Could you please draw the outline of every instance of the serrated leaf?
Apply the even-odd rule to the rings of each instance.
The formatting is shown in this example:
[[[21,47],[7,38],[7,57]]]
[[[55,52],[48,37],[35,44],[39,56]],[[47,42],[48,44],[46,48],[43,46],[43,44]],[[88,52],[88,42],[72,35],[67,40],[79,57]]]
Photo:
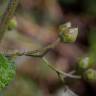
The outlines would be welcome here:
[[[13,64],[10,62],[9,61],[3,54],[0,54],[0,91],[4,88],[14,79],[16,73],[16,69],[15,71],[16,67],[15,64]]]

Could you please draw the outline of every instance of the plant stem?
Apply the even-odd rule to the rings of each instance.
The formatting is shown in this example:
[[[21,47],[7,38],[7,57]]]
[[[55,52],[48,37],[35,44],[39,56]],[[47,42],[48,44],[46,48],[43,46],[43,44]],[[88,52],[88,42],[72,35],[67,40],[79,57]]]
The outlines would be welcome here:
[[[15,11],[18,4],[19,0],[9,0],[8,5],[8,6],[1,19],[0,24],[0,41],[1,41],[6,30],[8,26],[8,23],[12,17]]]
[[[42,59],[45,64],[46,64],[53,70],[58,74],[56,75],[63,75],[61,76],[72,78],[77,79],[81,79],[81,76],[73,75],[71,74],[74,72],[70,73],[66,73],[56,68],[50,64],[49,63],[45,57],[42,58]]]
[[[44,48],[36,50],[24,52],[21,52],[9,53],[10,54],[6,53],[5,55],[6,57],[19,56],[24,56],[22,55],[26,56],[37,57],[44,57],[42,56],[46,55],[46,53],[57,46],[60,40],[59,37],[55,42],[51,44]]]

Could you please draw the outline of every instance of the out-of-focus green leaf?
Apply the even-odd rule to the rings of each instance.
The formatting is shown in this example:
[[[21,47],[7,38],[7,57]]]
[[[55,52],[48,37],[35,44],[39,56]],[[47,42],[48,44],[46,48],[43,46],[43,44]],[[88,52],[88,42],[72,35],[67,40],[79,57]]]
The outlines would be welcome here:
[[[90,53],[93,59],[96,61],[95,59],[96,57],[96,28],[92,28],[90,32],[90,40],[89,38],[90,46]]]

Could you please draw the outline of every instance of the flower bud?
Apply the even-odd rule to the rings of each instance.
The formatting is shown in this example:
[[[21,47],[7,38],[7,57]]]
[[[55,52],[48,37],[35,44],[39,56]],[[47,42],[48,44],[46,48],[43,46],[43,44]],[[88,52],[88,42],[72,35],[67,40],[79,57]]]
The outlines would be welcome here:
[[[59,29],[60,29],[60,34],[59,35],[62,42],[68,43],[72,43],[76,41],[78,33],[78,28],[73,28],[71,27],[71,23],[69,21],[68,23],[61,25]]]
[[[88,69],[85,73],[84,75],[86,80],[87,79],[88,81],[95,82],[96,82],[96,71],[93,69]]]
[[[10,20],[8,26],[8,30],[11,30],[16,28],[17,26],[17,22],[15,18],[14,18]]]
[[[78,65],[79,69],[84,69],[84,70],[92,67],[94,63],[92,58],[90,57],[85,57],[81,58]]]

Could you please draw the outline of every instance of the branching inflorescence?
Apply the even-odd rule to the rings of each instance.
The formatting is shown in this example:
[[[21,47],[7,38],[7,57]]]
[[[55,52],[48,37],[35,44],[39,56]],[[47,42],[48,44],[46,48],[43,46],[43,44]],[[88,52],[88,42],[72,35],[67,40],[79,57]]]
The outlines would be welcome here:
[[[32,51],[22,52],[18,52],[18,51],[14,53],[9,53],[4,55],[7,57],[22,56],[24,55],[25,56],[37,57],[42,58],[43,62],[49,66],[47,67],[49,67],[54,71],[55,71],[60,79],[61,79],[61,76],[65,77],[63,78],[67,77],[76,79],[80,79],[81,77],[82,76],[73,75],[73,72],[66,73],[56,68],[50,64],[49,64],[48,60],[44,57],[47,53],[49,51],[52,49],[54,49],[57,45],[58,47],[58,43],[60,42],[71,43],[75,41],[77,37],[78,32],[78,28],[73,28],[71,27],[71,23],[67,22],[69,23],[63,24],[65,25],[60,26],[60,33],[56,41],[44,48]]]
[[[0,56],[4,58],[2,59],[5,60],[5,58],[9,57],[12,58],[15,56],[15,57],[20,56],[24,56],[22,55],[33,57],[37,57],[42,59],[45,65],[46,63],[48,66],[49,67],[54,71],[56,72],[59,78],[60,80],[62,75],[63,79],[66,77],[77,79],[81,79],[80,73],[78,77],[78,75],[74,75],[74,72],[76,71],[74,71],[67,73],[64,72],[56,68],[48,62],[48,61],[45,57],[45,56],[47,53],[48,52],[52,49],[54,49],[57,45],[58,47],[58,43],[61,42],[67,43],[71,43],[75,42],[76,39],[78,34],[78,28],[72,28],[71,24],[69,21],[68,23],[61,25],[59,29],[60,29],[59,32],[60,30],[58,37],[56,41],[44,48],[36,50],[24,52],[7,53],[3,54],[3,52]],[[10,21],[14,13],[19,2],[19,0],[9,0],[8,6],[2,17],[0,21],[0,42],[2,39],[4,34],[8,28],[8,24],[11,23],[8,21]],[[85,71],[85,67],[88,68],[90,68],[86,66],[89,66],[89,56],[86,60],[86,57],[83,61],[83,58],[79,64],[81,66],[79,66],[82,70],[84,69]],[[6,70],[7,69],[6,67],[7,65],[8,66],[9,63],[7,63],[7,60],[6,60],[6,66],[4,66],[3,65],[5,64],[1,64],[4,61],[1,62],[0,60],[1,63],[0,68],[1,75],[0,76],[1,76],[0,81],[1,82],[2,79],[4,82],[3,74]],[[93,80],[93,77],[96,76],[96,72],[92,70],[91,71],[89,70],[88,72],[88,70],[85,72],[89,74],[85,75],[88,77],[89,80],[91,76],[91,80]],[[14,19],[13,21],[12,19],[11,24],[13,23],[14,26],[16,26],[16,23]],[[8,73],[5,74],[8,74],[7,76],[11,76],[9,74],[11,72],[14,72],[14,69],[10,69],[13,70]],[[6,84],[4,84],[4,88],[9,82],[9,80],[4,80],[8,83]],[[2,86],[3,83],[0,83],[0,89],[1,88],[3,88],[3,84]],[[3,67],[5,67],[5,69],[5,71],[4,69],[2,74],[2,71]],[[91,63],[93,63],[92,61]],[[9,68],[11,68],[10,66]],[[84,72],[83,70],[82,72]],[[13,75],[12,77],[14,77]],[[7,79],[6,77],[5,79]],[[12,80],[11,78],[10,80]]]

